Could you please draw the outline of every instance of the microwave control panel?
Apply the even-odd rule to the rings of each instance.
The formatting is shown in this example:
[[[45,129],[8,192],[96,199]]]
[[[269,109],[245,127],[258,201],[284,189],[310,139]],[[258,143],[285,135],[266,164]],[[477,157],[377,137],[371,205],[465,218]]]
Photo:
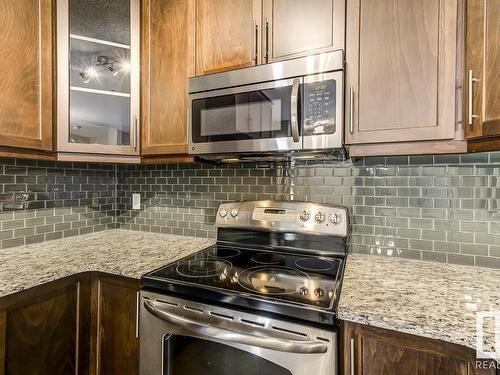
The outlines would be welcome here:
[[[336,81],[332,79],[330,80],[325,80],[309,82],[305,81],[303,93],[304,94],[303,127],[303,131],[304,135],[312,135],[331,134],[335,132],[336,128],[335,119],[336,97]]]

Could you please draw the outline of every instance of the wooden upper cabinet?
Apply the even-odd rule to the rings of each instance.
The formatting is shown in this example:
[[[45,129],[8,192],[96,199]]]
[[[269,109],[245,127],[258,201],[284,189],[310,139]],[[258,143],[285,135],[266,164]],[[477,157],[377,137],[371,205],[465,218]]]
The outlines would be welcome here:
[[[53,104],[52,100],[53,70],[53,4],[52,0],[16,0],[14,1],[0,1],[0,58],[2,65],[0,72],[0,145],[14,147],[51,151],[53,124],[52,118]]]
[[[343,339],[341,345],[341,374],[346,375],[354,374],[359,375],[401,374],[410,375],[495,375],[495,369],[481,369],[475,367],[475,351],[461,346],[440,341],[367,326],[344,322],[342,332]]]
[[[141,68],[142,82],[142,101],[141,105],[142,121],[142,155],[146,156],[166,154],[187,154],[188,148],[187,144],[188,78],[194,75],[194,14],[195,0],[143,0],[142,5],[142,64]]]
[[[260,46],[261,0],[196,0],[196,18],[195,22],[196,36],[196,75],[202,75],[246,67],[258,64],[261,58],[258,52]]]
[[[263,0],[263,27],[262,32],[263,58],[265,63],[344,48],[345,8],[345,1],[339,0]]]
[[[456,84],[458,8],[457,0],[347,0],[346,76],[346,144],[354,144],[409,141],[447,140],[455,137],[456,119]]]
[[[467,62],[466,83],[467,87],[466,94],[466,137],[471,138],[500,137],[500,2],[495,0],[468,0],[467,5],[467,35],[466,39],[467,49],[466,58]],[[500,140],[496,147],[500,150]]]

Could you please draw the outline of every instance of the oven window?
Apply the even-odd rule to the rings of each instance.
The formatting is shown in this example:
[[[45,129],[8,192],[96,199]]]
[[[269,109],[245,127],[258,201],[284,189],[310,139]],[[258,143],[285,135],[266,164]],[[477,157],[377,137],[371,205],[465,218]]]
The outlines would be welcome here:
[[[291,137],[290,120],[290,107],[291,86],[274,88],[192,100],[192,133],[193,141],[197,143],[211,142]]]
[[[164,362],[163,375],[196,375],[198,374],[209,375],[293,375],[290,371],[272,362],[251,353],[223,344],[197,338],[173,335],[165,338],[164,353]]]

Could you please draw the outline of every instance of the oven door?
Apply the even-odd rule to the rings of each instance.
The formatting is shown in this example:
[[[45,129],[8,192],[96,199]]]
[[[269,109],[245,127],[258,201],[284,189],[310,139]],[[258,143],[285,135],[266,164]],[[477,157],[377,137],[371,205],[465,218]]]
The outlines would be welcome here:
[[[140,299],[140,367],[142,375],[195,375],[199,374],[208,375],[304,375],[308,374],[323,375],[337,375],[336,332],[318,329],[262,317],[237,311],[193,302],[142,291]]]
[[[193,94],[189,94],[189,140],[190,144],[189,153],[194,154],[256,152],[275,152],[297,150],[302,149],[302,138],[300,132],[299,108],[302,77],[293,79],[281,80]]]

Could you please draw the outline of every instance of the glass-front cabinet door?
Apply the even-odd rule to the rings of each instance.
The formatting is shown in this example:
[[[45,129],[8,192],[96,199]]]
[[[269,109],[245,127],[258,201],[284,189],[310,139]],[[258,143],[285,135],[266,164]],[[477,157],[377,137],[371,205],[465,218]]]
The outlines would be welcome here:
[[[111,1],[93,0],[58,0],[57,6],[58,46],[58,151],[66,152],[135,155],[139,155],[139,21],[140,13],[138,0],[115,0]]]

